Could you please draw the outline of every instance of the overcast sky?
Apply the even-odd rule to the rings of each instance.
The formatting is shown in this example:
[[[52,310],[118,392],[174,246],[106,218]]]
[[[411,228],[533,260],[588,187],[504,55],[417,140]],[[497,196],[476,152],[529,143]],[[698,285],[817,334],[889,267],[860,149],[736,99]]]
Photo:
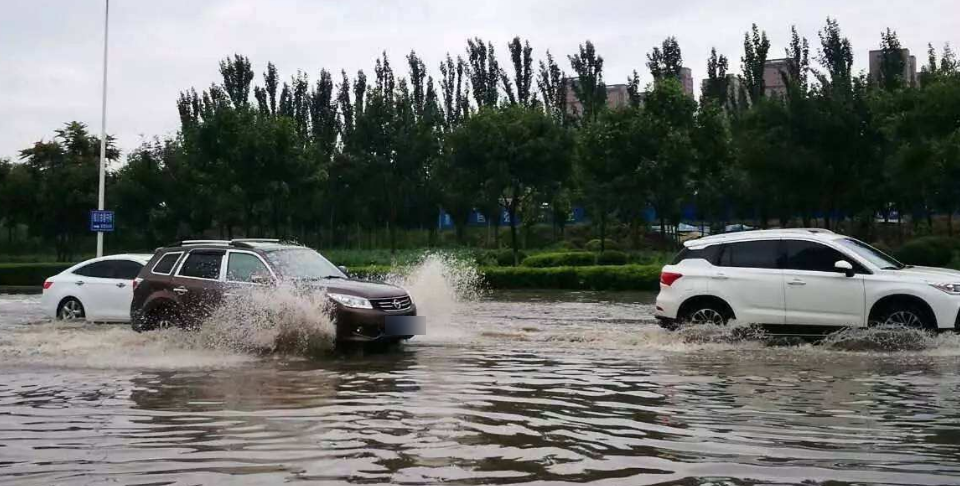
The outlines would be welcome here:
[[[144,138],[175,133],[179,122],[175,102],[179,91],[195,85],[199,90],[219,80],[218,60],[236,52],[251,57],[259,84],[267,61],[274,61],[285,80],[299,68],[315,79],[321,68],[353,74],[362,68],[371,76],[374,59],[385,49],[399,74],[406,69],[402,57],[412,49],[420,53],[434,77],[439,77],[436,67],[446,53],[460,54],[468,37],[479,36],[494,43],[506,65],[506,44],[515,34],[530,40],[536,60],[549,48],[569,72],[567,58],[585,38],[592,40],[605,60],[605,78],[608,83],[620,83],[636,68],[644,83],[651,79],[644,65],[646,53],[668,35],[676,35],[697,87],[705,72],[705,60],[712,45],[731,59],[731,68],[739,73],[743,33],[754,22],[767,31],[772,44],[770,57],[782,57],[792,23],[811,41],[812,57],[819,44],[817,33],[827,16],[836,17],[855,50],[855,69],[866,69],[866,52],[877,47],[881,31],[888,26],[897,31],[904,46],[925,63],[928,41],[939,49],[945,42],[960,43],[960,2],[949,0],[906,1],[858,0],[755,1],[741,0],[625,1],[542,0],[472,1],[445,0],[347,1],[291,0],[114,0],[111,4],[107,126],[126,154]],[[79,120],[99,133],[104,0],[3,0],[0,10],[0,157],[15,157],[18,151],[43,138],[47,139],[66,121]]]

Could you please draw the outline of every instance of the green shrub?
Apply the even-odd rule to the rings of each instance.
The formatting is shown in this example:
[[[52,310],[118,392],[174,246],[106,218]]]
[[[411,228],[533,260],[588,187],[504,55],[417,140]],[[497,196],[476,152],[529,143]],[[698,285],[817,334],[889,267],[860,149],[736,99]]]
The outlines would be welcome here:
[[[73,263],[48,263],[18,263],[0,264],[0,285],[5,286],[38,286],[42,285],[45,279],[49,277],[57,274],[74,265]]]
[[[601,248],[601,243],[599,239],[594,239],[587,242],[584,247],[587,251],[594,252],[600,252]],[[619,250],[620,248],[619,244],[615,241],[609,238],[604,241],[604,250]]]
[[[929,236],[915,239],[908,242],[898,249],[894,254],[897,259],[904,263],[913,265],[941,267],[948,265],[953,258],[955,250],[957,246],[956,241],[949,238]]]
[[[614,250],[608,250],[597,255],[596,260],[597,265],[625,265],[628,261],[628,255],[622,251]]]
[[[539,268],[569,266],[591,266],[596,264],[596,259],[594,254],[589,252],[556,252],[552,253],[543,253],[530,256],[523,260],[522,266]]]
[[[546,247],[546,249],[554,252],[571,251],[578,250],[577,246],[574,242],[566,240],[560,240]]]
[[[498,251],[496,258],[497,264],[504,267],[510,267],[514,266],[514,258],[512,249],[507,249]],[[527,255],[524,251],[518,251],[518,261],[522,262],[526,259]]]
[[[356,266],[348,267],[348,275],[352,278],[361,280],[382,281],[389,275],[395,273],[402,272],[404,267],[392,267],[388,265],[367,265],[365,266]]]
[[[513,268],[493,267],[482,268],[481,271],[488,286],[498,289],[538,288],[543,289],[595,290],[645,290],[654,291],[659,288],[659,278],[661,267],[653,265],[649,266],[624,265],[620,266],[558,267],[549,268],[517,267]]]

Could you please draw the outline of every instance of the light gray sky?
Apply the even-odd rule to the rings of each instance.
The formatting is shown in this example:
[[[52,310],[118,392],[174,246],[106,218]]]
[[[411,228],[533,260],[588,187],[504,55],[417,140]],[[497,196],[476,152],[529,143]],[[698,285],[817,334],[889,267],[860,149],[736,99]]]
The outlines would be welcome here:
[[[446,53],[462,54],[467,37],[479,36],[494,42],[503,65],[509,62],[505,45],[515,34],[530,40],[537,61],[548,48],[569,72],[567,58],[585,38],[592,40],[605,60],[606,83],[621,83],[634,68],[645,83],[651,78],[644,65],[646,53],[668,35],[677,36],[686,65],[692,68],[698,88],[711,45],[731,59],[731,68],[739,73],[743,34],[754,22],[767,31],[772,43],[770,57],[782,57],[792,23],[810,40],[813,57],[819,44],[817,33],[827,16],[836,17],[855,48],[855,69],[866,69],[866,52],[877,47],[881,31],[889,26],[897,31],[904,46],[925,63],[927,43],[960,45],[960,2],[949,0],[904,1],[858,0],[833,1],[685,0],[676,2],[612,0],[593,2],[578,0],[398,0],[394,1],[246,0],[115,0],[111,3],[108,132],[118,137],[120,147],[126,154],[144,138],[175,133],[179,123],[175,102],[179,91],[194,86],[200,90],[219,80],[218,60],[237,52],[251,57],[259,84],[267,62],[274,61],[285,80],[299,68],[316,79],[321,68],[353,74],[362,67],[371,77],[374,59],[385,49],[399,74],[406,71],[403,56],[413,49],[423,57],[433,77],[440,77],[436,67]],[[38,140],[51,138],[54,130],[71,119],[83,122],[99,133],[104,0],[4,0],[0,7],[0,157],[11,157]]]

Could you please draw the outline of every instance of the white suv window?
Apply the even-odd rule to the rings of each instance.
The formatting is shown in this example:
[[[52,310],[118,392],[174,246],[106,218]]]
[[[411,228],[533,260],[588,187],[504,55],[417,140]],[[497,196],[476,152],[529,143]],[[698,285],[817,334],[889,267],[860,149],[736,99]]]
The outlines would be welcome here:
[[[784,240],[786,251],[786,256],[784,268],[792,270],[827,272],[836,273],[835,263],[840,260],[844,260],[853,264],[856,269],[860,266],[851,259],[845,256],[839,251],[816,242],[803,240]]]
[[[780,246],[779,240],[758,240],[730,243],[722,245],[717,265],[724,267],[758,268],[775,269],[779,268]]]

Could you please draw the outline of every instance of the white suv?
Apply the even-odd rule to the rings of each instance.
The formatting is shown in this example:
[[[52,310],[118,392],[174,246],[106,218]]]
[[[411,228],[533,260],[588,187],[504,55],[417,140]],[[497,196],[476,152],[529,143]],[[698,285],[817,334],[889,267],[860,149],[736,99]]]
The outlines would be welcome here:
[[[729,320],[772,327],[784,334],[817,334],[840,327],[862,327],[875,324],[899,325],[934,330],[960,328],[960,272],[946,269],[908,266],[858,240],[820,229],[782,229],[723,234],[687,241],[673,263],[662,268],[655,316],[665,328],[673,328],[679,323],[725,323]]]

